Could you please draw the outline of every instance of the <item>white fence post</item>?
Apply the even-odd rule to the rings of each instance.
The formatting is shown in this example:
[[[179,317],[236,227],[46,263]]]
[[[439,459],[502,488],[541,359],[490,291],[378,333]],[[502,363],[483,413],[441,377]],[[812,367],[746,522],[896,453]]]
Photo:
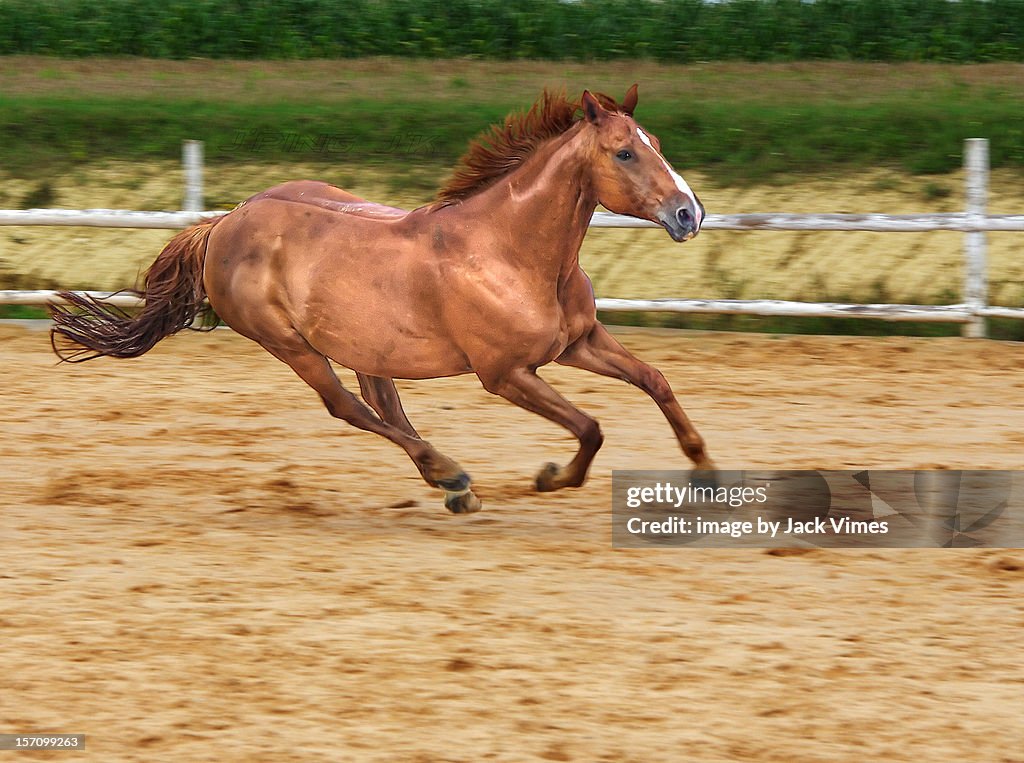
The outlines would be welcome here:
[[[964,245],[965,251],[964,301],[974,316],[962,329],[962,337],[986,338],[986,320],[978,312],[987,308],[988,288],[986,253],[986,234],[982,229],[965,233]],[[983,220],[987,212],[987,192],[989,168],[988,139],[973,138],[965,140],[964,160],[966,201],[966,215],[973,220]]]
[[[184,198],[182,210],[189,212],[202,212],[204,207],[203,172],[203,142],[194,140],[184,140],[182,149],[183,165],[185,180]]]

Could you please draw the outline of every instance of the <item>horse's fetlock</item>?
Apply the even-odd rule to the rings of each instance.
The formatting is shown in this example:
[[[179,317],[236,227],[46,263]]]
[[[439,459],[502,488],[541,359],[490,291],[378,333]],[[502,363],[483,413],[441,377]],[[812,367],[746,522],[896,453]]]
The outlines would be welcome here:
[[[581,434],[580,439],[581,444],[595,450],[599,449],[603,444],[604,440],[604,436],[599,423],[595,420],[591,419]]]
[[[701,463],[708,460],[706,455],[704,439],[698,436],[693,438],[687,438],[682,444],[683,451],[688,457],[696,463]]]

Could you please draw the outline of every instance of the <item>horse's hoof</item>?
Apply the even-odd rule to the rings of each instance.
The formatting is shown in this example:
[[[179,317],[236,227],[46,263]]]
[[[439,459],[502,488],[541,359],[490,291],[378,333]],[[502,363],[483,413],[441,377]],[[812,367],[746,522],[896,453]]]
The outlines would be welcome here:
[[[558,479],[562,470],[557,464],[551,463],[546,463],[535,478],[535,487],[538,492],[550,492],[558,489],[563,486],[559,484]]]
[[[695,487],[716,489],[719,485],[717,474],[717,470],[704,468],[692,470],[690,474],[690,483]]]
[[[440,487],[448,493],[460,493],[467,490],[471,483],[471,479],[469,475],[464,472],[462,472],[455,476],[436,480],[436,485]]]
[[[479,498],[472,492],[468,490],[464,492],[446,494],[445,503],[445,507],[454,514],[466,514],[478,512],[482,509],[482,504]]]

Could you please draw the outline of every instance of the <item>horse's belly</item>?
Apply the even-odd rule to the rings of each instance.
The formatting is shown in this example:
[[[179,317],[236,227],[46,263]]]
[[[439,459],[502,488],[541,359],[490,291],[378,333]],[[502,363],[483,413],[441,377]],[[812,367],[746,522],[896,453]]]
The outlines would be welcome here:
[[[388,378],[422,379],[462,374],[473,370],[465,355],[437,330],[437,326],[428,322],[413,326],[404,321],[389,320],[390,316],[370,311],[348,310],[341,309],[330,320],[313,322],[306,338],[314,348],[337,363],[360,373]]]

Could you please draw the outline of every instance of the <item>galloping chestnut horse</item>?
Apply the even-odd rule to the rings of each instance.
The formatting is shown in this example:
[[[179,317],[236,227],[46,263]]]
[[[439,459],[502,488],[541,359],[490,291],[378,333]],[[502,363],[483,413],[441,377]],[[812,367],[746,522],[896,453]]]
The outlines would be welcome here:
[[[546,464],[535,479],[539,492],[581,486],[603,439],[598,423],[568,402],[535,373],[552,361],[627,381],[648,393],[664,412],[685,454],[702,470],[714,468],[701,439],[660,372],[629,354],[597,320],[592,284],[579,265],[578,252],[596,206],[660,223],[678,243],[698,235],[705,213],[701,202],[661,154],[658,139],[633,121],[638,92],[634,84],[621,103],[586,90],[578,104],[546,91],[527,113],[514,115],[476,140],[436,202],[409,212],[372,203],[322,182],[292,181],[251,197],[225,216],[200,222],[173,238],[145,274],[143,308],[136,315],[66,291],[61,295],[72,307],[54,307],[51,342],[62,360],[80,361],[102,356],[135,357],[151,349],[159,340],[188,326],[210,305],[222,321],[290,366],[321,397],[331,415],[385,437],[404,449],[429,485],[444,489],[446,508],[455,513],[477,512],[481,505],[464,470],[421,438],[403,411],[393,379],[421,379],[476,373],[485,389],[568,429],[581,443],[569,465]],[[355,370],[365,405],[339,382],[330,361]]]

